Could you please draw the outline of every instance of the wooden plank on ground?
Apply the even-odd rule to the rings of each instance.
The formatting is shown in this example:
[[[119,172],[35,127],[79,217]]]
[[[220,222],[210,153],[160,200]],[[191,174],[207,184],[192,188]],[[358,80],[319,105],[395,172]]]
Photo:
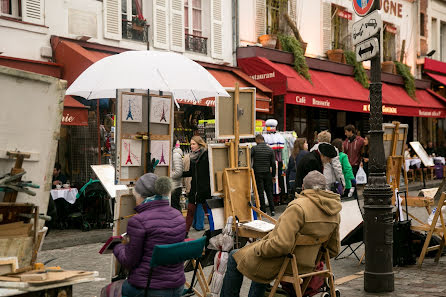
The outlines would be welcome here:
[[[340,278],[335,280],[335,285],[340,285],[351,281],[355,279],[357,279],[363,277],[364,271],[362,271],[351,275]]]

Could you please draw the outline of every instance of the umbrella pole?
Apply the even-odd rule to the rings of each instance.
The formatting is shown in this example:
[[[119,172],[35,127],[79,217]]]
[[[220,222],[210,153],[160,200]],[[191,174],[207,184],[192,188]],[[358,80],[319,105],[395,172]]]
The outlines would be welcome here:
[[[147,111],[147,135],[148,139],[146,142],[145,149],[146,153],[145,164],[144,169],[145,167],[145,171],[144,173],[152,172],[150,167],[152,167],[151,160],[150,145],[151,140],[150,139],[150,93],[150,89],[147,90],[148,101],[147,99],[148,104]]]

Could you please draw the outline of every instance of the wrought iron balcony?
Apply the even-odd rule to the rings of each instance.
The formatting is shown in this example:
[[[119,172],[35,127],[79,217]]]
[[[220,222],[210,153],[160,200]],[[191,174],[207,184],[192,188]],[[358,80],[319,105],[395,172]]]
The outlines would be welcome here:
[[[123,18],[122,23],[122,38],[132,40],[144,42],[148,42],[148,29],[149,25],[139,26],[138,26],[131,21],[125,20]]]
[[[207,55],[207,37],[203,37],[190,34],[185,34],[185,48],[187,51],[191,51],[204,54]]]

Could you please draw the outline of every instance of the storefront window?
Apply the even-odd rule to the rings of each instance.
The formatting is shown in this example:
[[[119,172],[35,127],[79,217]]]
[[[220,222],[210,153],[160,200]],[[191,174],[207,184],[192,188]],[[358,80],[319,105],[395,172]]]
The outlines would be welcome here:
[[[308,137],[307,113],[307,108],[298,106],[300,107],[295,107],[293,111],[294,114],[293,119],[293,130],[297,133],[298,137]]]

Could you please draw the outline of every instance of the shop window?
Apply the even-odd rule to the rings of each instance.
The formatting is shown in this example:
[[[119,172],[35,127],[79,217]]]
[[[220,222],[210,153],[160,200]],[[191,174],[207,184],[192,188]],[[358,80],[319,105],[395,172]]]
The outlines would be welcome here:
[[[21,0],[1,0],[0,5],[1,3],[1,14],[13,17],[20,18],[21,16],[21,9],[22,11],[21,4]]]
[[[420,13],[420,34],[421,36],[425,36],[425,15],[424,13]]]
[[[281,0],[267,0],[266,3],[266,24],[267,34],[275,34],[279,31],[280,19],[280,8]]]
[[[352,14],[348,12],[343,8],[339,6],[332,4],[331,9],[331,32],[332,34],[331,39],[332,43],[331,45],[332,49],[342,49],[347,50],[350,46],[350,37],[348,27],[349,29],[349,22],[352,18]]]
[[[295,107],[293,111],[293,130],[296,132],[299,137],[308,137],[308,132],[309,134],[308,127],[308,116],[307,118],[308,109],[304,107]]]
[[[386,23],[385,24],[385,28],[383,36],[383,60],[386,61],[392,61],[396,60],[396,43],[395,38],[397,31],[396,26],[395,28],[392,24]]]

